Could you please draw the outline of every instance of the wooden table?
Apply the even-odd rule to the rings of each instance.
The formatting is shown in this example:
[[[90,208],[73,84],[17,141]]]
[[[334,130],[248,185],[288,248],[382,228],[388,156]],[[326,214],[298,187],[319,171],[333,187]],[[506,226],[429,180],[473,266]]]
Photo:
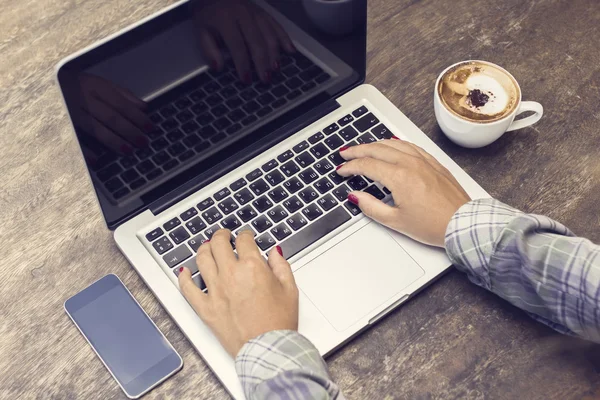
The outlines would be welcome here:
[[[600,243],[600,110],[600,53],[597,48],[600,37],[600,8],[594,0],[498,1],[444,0],[371,0],[369,5],[368,82],[374,84],[496,198],[524,210],[548,215],[566,224],[579,234]],[[227,394],[118,250],[104,224],[53,78],[53,66],[63,57],[164,7],[165,0],[133,0],[30,1],[4,0],[0,18],[0,249],[4,257],[0,265],[0,398],[72,398],[91,399],[124,398],[122,393],[63,311],[62,301],[110,271],[119,275],[184,358],[185,368],[146,398],[227,398]],[[468,282],[463,274],[453,271],[328,359],[332,375],[349,398],[464,398],[539,399],[596,398],[600,396],[600,346],[561,336],[528,318],[523,312]],[[520,82],[525,98],[542,102],[546,115],[534,127],[507,134],[486,149],[468,150],[457,147],[444,137],[434,121],[432,98],[433,81],[445,65],[472,58],[494,61],[510,70]]]

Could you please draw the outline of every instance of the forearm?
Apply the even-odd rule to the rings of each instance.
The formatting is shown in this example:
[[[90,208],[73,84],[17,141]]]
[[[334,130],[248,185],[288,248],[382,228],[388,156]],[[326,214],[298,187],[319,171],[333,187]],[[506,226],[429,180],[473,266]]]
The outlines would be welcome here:
[[[521,212],[492,199],[482,199],[469,202],[457,211],[447,228],[445,241],[447,253],[456,267],[466,273],[473,282],[493,292],[529,313],[535,318],[561,332],[577,335],[600,343],[600,247],[583,238],[576,237],[563,225],[546,217]]]
[[[236,357],[236,369],[243,386],[247,399],[343,399],[341,392],[329,377],[326,366],[317,349],[305,338],[297,332],[291,331],[272,331],[259,336],[245,344]]]

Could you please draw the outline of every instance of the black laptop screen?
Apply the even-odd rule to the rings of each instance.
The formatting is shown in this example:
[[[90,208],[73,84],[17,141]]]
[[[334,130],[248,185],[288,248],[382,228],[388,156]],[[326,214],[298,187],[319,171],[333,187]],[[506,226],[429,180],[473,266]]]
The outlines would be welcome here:
[[[255,2],[248,0],[197,0],[179,4],[155,17],[64,62],[58,70],[58,80],[107,224],[111,229],[139,212],[196,190],[234,168],[240,163],[293,133],[334,98],[364,81],[366,44],[366,1],[326,2],[320,0]],[[346,12],[347,18],[330,18],[341,10],[328,8],[337,3],[353,4]]]

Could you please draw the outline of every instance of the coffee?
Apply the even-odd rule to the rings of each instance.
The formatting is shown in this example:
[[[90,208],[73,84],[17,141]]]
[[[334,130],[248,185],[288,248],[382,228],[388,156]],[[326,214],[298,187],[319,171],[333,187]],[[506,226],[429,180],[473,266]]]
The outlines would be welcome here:
[[[457,65],[446,72],[439,81],[438,92],[444,106],[454,114],[460,118],[474,122],[485,123],[500,120],[513,112],[519,103],[520,95],[518,85],[511,76],[501,69],[489,63],[478,61],[470,61]]]

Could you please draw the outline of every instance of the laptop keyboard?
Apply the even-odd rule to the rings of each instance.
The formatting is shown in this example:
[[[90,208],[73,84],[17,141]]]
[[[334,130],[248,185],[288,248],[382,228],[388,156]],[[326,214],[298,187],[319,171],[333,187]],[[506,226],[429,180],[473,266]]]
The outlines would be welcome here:
[[[167,172],[174,172],[195,158],[197,154],[201,154],[244,129],[250,128],[264,118],[305,93],[309,92],[328,81],[331,77],[308,58],[298,52],[291,55],[283,55],[280,61],[281,67],[280,72],[273,73],[271,83],[267,84],[260,82],[254,76],[254,84],[247,85],[239,81],[233,64],[230,60],[220,72],[211,71],[201,74],[190,82],[190,89],[169,103],[153,111],[150,116],[157,129],[148,134],[151,142],[149,147],[136,150],[134,155],[119,157],[113,153],[106,153],[100,157],[94,166],[97,177],[115,200],[120,199],[137,190],[142,190]]]
[[[290,258],[361,213],[359,208],[347,200],[348,193],[353,190],[362,190],[382,200],[391,192],[363,176],[345,178],[338,175],[334,168],[344,162],[339,153],[339,147],[368,143],[391,138],[392,134],[364,105],[272,159],[253,171],[231,183],[191,208],[147,233],[145,238],[174,274],[178,275],[180,265],[189,268],[197,285],[205,289],[193,257],[199,246],[221,228],[226,228],[232,231],[231,243],[235,250],[234,237],[243,230],[249,230],[254,233],[256,243],[264,254],[277,244],[281,246],[284,256]]]

